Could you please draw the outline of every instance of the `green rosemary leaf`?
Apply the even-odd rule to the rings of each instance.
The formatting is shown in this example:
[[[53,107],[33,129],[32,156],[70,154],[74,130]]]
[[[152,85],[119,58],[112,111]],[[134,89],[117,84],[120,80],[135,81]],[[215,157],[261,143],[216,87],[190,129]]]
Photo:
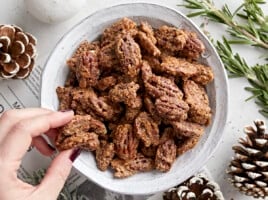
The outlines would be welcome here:
[[[201,12],[196,12],[188,14],[186,15],[189,17],[201,16],[206,13],[203,11],[199,11]]]

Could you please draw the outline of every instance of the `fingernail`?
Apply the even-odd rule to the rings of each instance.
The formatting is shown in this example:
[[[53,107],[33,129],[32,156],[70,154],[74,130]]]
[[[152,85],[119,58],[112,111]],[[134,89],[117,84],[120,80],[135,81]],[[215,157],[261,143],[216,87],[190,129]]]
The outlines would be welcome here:
[[[81,152],[81,149],[75,149],[72,153],[70,157],[70,159],[73,163],[80,154]]]
[[[49,148],[53,151],[56,151],[56,148],[52,146],[52,145],[48,143]]]

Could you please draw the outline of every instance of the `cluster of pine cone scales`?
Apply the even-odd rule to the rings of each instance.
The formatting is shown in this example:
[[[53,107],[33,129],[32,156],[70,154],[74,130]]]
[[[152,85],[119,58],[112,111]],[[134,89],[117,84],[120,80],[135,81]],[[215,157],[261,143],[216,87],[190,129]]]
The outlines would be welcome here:
[[[34,66],[34,60],[36,56],[36,38],[30,34],[23,31],[20,27],[13,25],[0,25],[0,78],[5,79],[14,78],[19,79],[23,79],[28,77]]]
[[[224,200],[224,198],[217,183],[214,182],[208,179],[205,174],[201,173],[197,175],[192,177],[191,177],[187,180],[179,185],[170,189],[163,194],[163,200]]]
[[[240,145],[233,146],[233,148],[235,155],[232,161],[231,161],[228,173],[231,175],[231,181],[234,186],[240,190],[244,194],[258,198],[263,198],[268,196],[268,141],[268,134],[265,133],[266,127],[264,121],[258,120],[254,121],[256,128],[249,126],[245,127],[244,131],[246,134],[246,138],[239,141]]]

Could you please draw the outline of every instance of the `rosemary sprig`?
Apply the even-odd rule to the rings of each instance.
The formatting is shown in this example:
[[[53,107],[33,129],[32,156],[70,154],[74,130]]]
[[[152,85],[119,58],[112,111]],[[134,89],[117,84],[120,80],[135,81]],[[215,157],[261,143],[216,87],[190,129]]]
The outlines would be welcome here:
[[[209,0],[184,0],[185,4],[178,6],[182,6],[194,10],[198,10],[195,12],[193,12],[187,15],[189,17],[201,16],[205,16],[209,19],[216,22],[224,24],[228,26],[227,30],[235,39],[227,42],[231,43],[248,44],[266,49],[268,49],[268,35],[267,31],[268,27],[268,16],[265,16],[258,4],[264,4],[266,0],[244,0],[244,3],[240,6],[233,12],[230,11],[229,6],[225,4],[222,9],[215,8],[213,1]],[[246,23],[242,23],[236,20],[237,15],[240,18],[246,19]]]
[[[218,52],[225,66],[229,73],[230,77],[244,77],[248,80],[252,87],[245,87],[246,90],[251,92],[252,96],[246,100],[254,98],[256,99],[256,103],[262,108],[259,112],[268,118],[268,64],[262,65],[256,65],[252,67],[249,67],[244,58],[243,58],[237,53],[234,54],[227,40],[223,36],[223,42],[218,41],[215,45]]]

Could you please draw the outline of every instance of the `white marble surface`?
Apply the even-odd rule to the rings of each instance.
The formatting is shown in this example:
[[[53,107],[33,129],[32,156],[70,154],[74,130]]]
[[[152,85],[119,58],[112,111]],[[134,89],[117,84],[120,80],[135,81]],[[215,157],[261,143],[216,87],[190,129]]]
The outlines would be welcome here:
[[[237,143],[238,138],[244,136],[243,129],[245,125],[253,124],[253,120],[258,118],[267,121],[264,117],[259,114],[257,106],[251,101],[245,102],[245,99],[249,97],[251,94],[242,89],[248,85],[247,81],[241,78],[242,79],[229,79],[230,101],[229,114],[223,138],[215,153],[210,159],[206,166],[208,168],[214,179],[220,186],[224,195],[227,200],[249,200],[254,198],[244,196],[235,190],[229,183],[225,172],[233,154],[231,147],[233,144]],[[31,33],[38,38],[38,55],[37,64],[43,66],[49,54],[57,42],[63,35],[68,30],[82,19],[94,12],[105,7],[122,3],[139,2],[144,2],[157,3],[161,5],[165,5],[186,12],[183,8],[179,8],[175,5],[181,3],[181,0],[149,0],[145,1],[123,0],[88,0],[86,5],[76,16],[69,20],[59,24],[54,24],[52,25],[43,23],[37,20],[27,12],[23,0],[0,0],[0,23],[16,24],[22,27],[26,31]],[[252,64],[260,62],[259,57],[263,52],[254,48],[240,48],[238,47],[234,49],[244,56],[249,63]],[[207,28],[211,33],[214,38],[220,38],[224,27],[220,26],[209,25]],[[231,9],[235,9],[242,0],[232,1],[234,0],[227,0],[219,2],[217,0],[217,5],[222,5],[222,3],[226,3],[230,5]],[[193,19],[198,25],[203,21],[200,19]],[[268,10],[266,5],[266,11]]]

